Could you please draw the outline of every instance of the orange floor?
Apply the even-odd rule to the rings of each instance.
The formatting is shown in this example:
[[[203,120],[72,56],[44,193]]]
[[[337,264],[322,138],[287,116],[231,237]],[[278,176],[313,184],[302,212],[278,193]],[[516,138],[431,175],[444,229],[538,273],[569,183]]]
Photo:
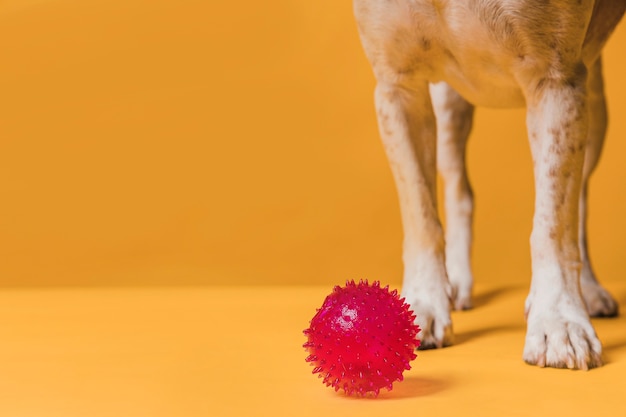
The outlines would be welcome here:
[[[346,397],[322,385],[305,362],[303,330],[330,288],[322,287],[206,287],[135,289],[72,289],[6,290],[0,291],[0,415],[13,417],[186,416],[238,417],[265,416],[401,416],[405,415],[474,416],[559,416],[626,415],[626,383],[626,317],[594,321],[604,345],[606,366],[587,372],[536,368],[524,364],[520,358],[525,329],[522,313],[525,288],[503,285],[478,288],[476,309],[454,314],[457,345],[446,349],[420,352],[404,382],[397,383],[391,392],[384,392],[376,399]],[[608,287],[619,297],[622,309],[626,308],[626,283],[614,283]]]

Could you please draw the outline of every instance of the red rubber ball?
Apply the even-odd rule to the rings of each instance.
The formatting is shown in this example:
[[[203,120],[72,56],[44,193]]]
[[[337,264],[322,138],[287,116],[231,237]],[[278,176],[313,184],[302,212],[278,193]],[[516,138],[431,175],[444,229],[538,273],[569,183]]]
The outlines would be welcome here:
[[[401,381],[403,372],[411,368],[409,363],[416,358],[415,350],[421,345],[417,335],[420,329],[414,322],[415,316],[403,299],[399,297],[396,290],[389,292],[389,286],[382,288],[377,280],[370,285],[367,281],[347,281],[345,287],[336,286],[310,322],[310,327],[303,332],[308,339],[304,346],[310,355],[305,359],[314,366],[313,373],[319,375],[327,386],[332,386],[337,392],[340,388],[348,395],[354,394],[363,396],[369,393],[377,396],[382,388],[391,390],[395,381]]]

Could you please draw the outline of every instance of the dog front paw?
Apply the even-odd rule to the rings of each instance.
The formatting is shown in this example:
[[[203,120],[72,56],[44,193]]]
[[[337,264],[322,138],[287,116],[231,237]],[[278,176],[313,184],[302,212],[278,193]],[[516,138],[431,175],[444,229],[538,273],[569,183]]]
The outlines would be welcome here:
[[[583,306],[576,303],[562,301],[541,310],[534,311],[531,305],[527,311],[528,323],[523,359],[527,363],[543,367],[565,368],[586,370],[602,366],[602,347]]]
[[[416,322],[422,330],[421,335],[421,343],[419,349],[423,350],[428,349],[440,348],[452,345],[453,343],[453,335],[452,324],[450,318],[441,316],[439,317],[433,314],[416,312],[417,316]]]
[[[421,329],[419,335],[421,343],[419,349],[429,349],[446,347],[453,344],[453,334],[451,316],[450,314],[451,306],[450,298],[447,291],[422,291],[417,293],[404,294],[406,301],[411,307],[416,316],[415,322]]]

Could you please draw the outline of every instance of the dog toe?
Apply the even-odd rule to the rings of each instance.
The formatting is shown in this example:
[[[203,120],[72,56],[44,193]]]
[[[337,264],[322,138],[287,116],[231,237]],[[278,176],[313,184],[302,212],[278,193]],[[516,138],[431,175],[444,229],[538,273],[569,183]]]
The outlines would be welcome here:
[[[425,332],[422,336],[419,350],[425,350],[441,348],[449,346],[453,344],[453,337],[452,326],[450,323],[446,325],[442,326],[434,322],[433,322],[429,329],[429,332]]]
[[[448,309],[438,312],[422,306],[413,310],[416,315],[416,322],[419,326],[421,330],[419,334],[420,340],[420,350],[434,349],[449,346],[453,344],[453,338],[452,323]]]
[[[601,345],[590,324],[563,320],[559,318],[530,320],[524,350],[524,362],[542,367],[546,366],[550,367],[586,370],[602,366]]]
[[[457,296],[454,300],[454,309],[458,311],[467,310],[472,309],[473,307],[472,300],[470,295],[465,295],[467,296]]]

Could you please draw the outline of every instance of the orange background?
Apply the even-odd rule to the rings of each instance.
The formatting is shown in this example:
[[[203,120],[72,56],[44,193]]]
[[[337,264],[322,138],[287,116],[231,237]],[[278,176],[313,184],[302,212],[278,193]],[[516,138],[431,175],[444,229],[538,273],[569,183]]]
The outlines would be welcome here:
[[[245,284],[280,284],[331,283],[362,277],[399,281],[402,267],[400,258],[401,228],[394,186],[377,131],[372,99],[374,80],[358,40],[350,2],[275,0],[271,2],[124,1],[16,0],[0,4],[0,191],[0,284],[7,286],[60,285]],[[533,206],[532,172],[522,110],[479,110],[469,151],[470,173],[477,196],[475,271],[478,280],[506,280],[513,270],[525,280],[530,275],[528,242]],[[626,152],[626,123],[621,115],[626,107],[625,58],[626,29],[622,26],[608,45],[605,66],[612,121],[602,163],[592,183],[590,236],[593,255],[600,277],[614,278],[625,266],[626,229],[623,156]]]
[[[403,416],[416,414],[442,416],[553,416],[626,415],[626,318],[593,321],[604,346],[605,367],[585,373],[533,368],[520,360],[525,330],[523,308],[530,272],[528,243],[533,207],[532,173],[522,111],[478,111],[469,153],[471,178],[477,195],[475,270],[477,281],[475,310],[452,313],[457,343],[448,349],[420,352],[405,380],[377,401],[354,401],[323,387],[304,360],[302,331],[332,286],[350,278],[381,279],[398,287],[402,270],[400,221],[394,185],[377,132],[372,100],[374,80],[359,43],[349,1],[310,1],[0,0],[0,356],[0,415],[13,417],[184,416],[238,417],[263,416]],[[604,156],[591,190],[591,252],[599,275],[626,311],[626,270],[625,121],[626,25],[622,24],[606,49],[605,66],[612,120]]]

